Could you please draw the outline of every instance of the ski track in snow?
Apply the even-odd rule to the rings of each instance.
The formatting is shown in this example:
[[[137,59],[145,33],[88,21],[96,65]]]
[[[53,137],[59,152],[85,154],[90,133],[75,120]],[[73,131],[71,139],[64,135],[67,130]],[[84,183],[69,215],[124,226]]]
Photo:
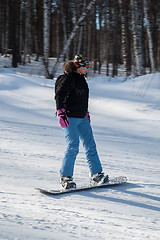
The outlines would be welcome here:
[[[160,139],[160,122],[159,89],[158,82],[160,78],[160,74],[148,75],[123,83],[115,79],[109,82],[107,77],[98,77],[88,80],[90,88],[90,110],[93,129],[98,151],[103,165],[104,171],[112,177],[123,175],[128,176],[128,183],[124,185],[107,189],[101,189],[84,192],[51,197],[44,196],[34,189],[35,187],[54,188],[59,188],[59,170],[66,146],[62,131],[58,124],[58,120],[54,117],[55,109],[55,104],[53,100],[54,80],[45,85],[45,79],[26,76],[15,74],[11,71],[4,71],[0,76],[0,104],[1,108],[0,115],[0,160],[1,164],[0,171],[0,239],[14,240],[69,239],[75,239],[130,240],[134,239],[141,240],[147,239],[152,240],[157,240],[160,233],[160,183],[159,167],[160,151],[159,147]],[[77,158],[74,175],[78,185],[83,185],[89,182],[89,172],[82,146],[80,146],[80,152]],[[144,86],[149,83],[151,77],[152,81],[144,97],[140,96],[145,92]]]

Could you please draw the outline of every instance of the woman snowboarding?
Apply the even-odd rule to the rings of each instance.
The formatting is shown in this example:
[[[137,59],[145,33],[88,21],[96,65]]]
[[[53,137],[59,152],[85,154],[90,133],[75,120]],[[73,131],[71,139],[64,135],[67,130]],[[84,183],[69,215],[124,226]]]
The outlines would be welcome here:
[[[79,54],[77,54],[73,60],[65,63],[63,68],[64,74],[58,77],[55,84],[55,95],[57,114],[59,118],[59,122],[64,132],[65,137],[67,144],[67,148],[63,159],[62,164],[60,171],[60,183],[64,189],[75,188],[76,184],[73,180],[74,165],[75,163],[76,157],[79,151],[79,141],[81,140],[85,149],[87,162],[90,170],[91,182],[98,184],[104,183],[108,181],[108,175],[105,176],[103,172],[101,163],[96,149],[96,145],[94,139],[90,122],[90,116],[88,111],[88,107],[89,89],[85,77],[88,69],[90,69],[90,63],[86,58]]]

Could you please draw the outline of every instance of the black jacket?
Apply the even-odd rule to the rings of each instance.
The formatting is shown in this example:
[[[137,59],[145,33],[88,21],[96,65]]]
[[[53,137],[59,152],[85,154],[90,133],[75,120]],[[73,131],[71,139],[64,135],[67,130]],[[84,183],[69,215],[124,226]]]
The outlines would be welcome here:
[[[83,118],[84,118],[88,109],[88,104],[89,90],[88,85],[86,81],[84,76],[79,74],[78,73],[73,71],[73,72],[68,74],[64,74],[58,77],[55,84],[55,94],[56,106],[57,110],[60,109],[64,108],[66,111],[68,117]]]

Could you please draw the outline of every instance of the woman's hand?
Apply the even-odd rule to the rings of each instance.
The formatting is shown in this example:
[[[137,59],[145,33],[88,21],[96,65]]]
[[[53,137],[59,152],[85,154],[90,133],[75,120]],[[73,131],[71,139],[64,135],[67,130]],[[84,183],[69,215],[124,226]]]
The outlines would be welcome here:
[[[90,113],[88,112],[87,111],[86,116],[89,122],[91,122],[90,117]]]
[[[58,111],[57,109],[57,114],[59,118],[59,122],[62,128],[65,128],[69,126],[69,121],[67,116],[66,113],[65,109],[59,109]]]

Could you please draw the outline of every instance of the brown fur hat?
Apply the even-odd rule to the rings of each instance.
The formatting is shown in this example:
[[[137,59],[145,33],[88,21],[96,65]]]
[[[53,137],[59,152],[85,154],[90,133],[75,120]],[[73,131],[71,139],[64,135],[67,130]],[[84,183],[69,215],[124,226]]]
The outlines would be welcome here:
[[[73,70],[76,71],[77,67],[74,65],[73,60],[70,60],[68,61],[64,64],[63,69],[66,74],[72,73]]]

